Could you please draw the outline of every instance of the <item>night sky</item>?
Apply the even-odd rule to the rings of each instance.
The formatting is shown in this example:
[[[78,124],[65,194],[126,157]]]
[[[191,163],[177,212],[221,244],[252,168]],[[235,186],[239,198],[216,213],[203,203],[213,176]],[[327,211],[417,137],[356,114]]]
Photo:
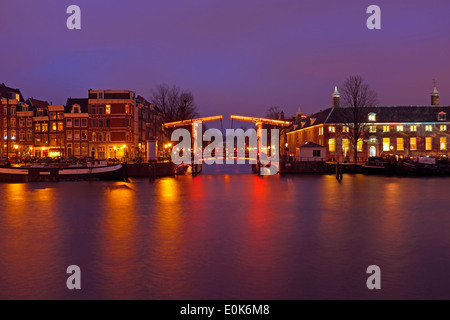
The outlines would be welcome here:
[[[300,105],[303,113],[311,113],[330,106],[334,85],[342,83],[348,75],[361,75],[377,92],[381,105],[408,105],[429,104],[433,78],[437,78],[442,104],[450,104],[450,2],[446,0],[412,0],[408,1],[364,0],[339,1],[333,0],[306,1],[272,0],[72,0],[17,0],[0,2],[0,30],[1,34],[0,57],[0,83],[20,88],[25,97],[32,97],[51,101],[55,104],[64,104],[67,97],[87,97],[87,89],[131,89],[148,99],[152,87],[160,83],[174,84],[190,90],[194,93],[201,115],[232,114],[263,116],[270,105],[280,105],[287,115],[295,113]],[[82,9],[82,29],[69,31],[66,27],[66,8],[74,3]],[[380,5],[382,14],[382,30],[368,30],[366,8],[372,4]]]

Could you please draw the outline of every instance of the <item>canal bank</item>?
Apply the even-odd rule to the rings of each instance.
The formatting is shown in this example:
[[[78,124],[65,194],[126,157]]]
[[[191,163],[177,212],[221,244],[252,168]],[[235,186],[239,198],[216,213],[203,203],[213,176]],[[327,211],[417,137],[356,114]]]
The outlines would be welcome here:
[[[153,162],[151,163],[132,163],[128,164],[128,176],[133,178],[144,177],[149,177],[154,175],[156,177],[162,177],[171,176],[175,175],[176,169],[176,165],[171,162]]]

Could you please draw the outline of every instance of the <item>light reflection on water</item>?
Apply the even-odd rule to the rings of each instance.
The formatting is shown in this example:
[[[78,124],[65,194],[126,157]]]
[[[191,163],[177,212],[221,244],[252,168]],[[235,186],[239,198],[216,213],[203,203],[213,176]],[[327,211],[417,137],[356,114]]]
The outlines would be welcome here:
[[[130,183],[86,182],[27,184],[0,184],[0,298],[78,299],[83,298],[112,299],[274,299],[337,298],[450,298],[450,254],[448,180],[438,178],[406,179],[347,175],[340,185],[333,176],[274,176],[261,178],[250,174],[210,174],[206,173],[194,178],[187,176],[161,179],[152,184],[143,178]],[[82,291],[72,292],[65,287],[67,265],[78,264],[82,270]],[[366,289],[366,268],[373,264],[380,265],[382,272],[382,291],[373,292]],[[214,167],[208,173],[217,173]]]

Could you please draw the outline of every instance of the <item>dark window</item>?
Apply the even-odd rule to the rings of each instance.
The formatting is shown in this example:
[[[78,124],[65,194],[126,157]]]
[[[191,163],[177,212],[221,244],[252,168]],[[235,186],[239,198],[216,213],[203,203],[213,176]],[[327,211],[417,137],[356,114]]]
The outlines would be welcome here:
[[[107,128],[111,127],[110,123],[110,119],[106,119],[106,127],[109,127]]]
[[[97,111],[96,107],[92,107],[91,112],[92,114],[96,114],[96,109]]]
[[[103,123],[104,125],[103,119],[100,119],[99,118],[98,123],[99,128],[103,128]]]
[[[313,150],[313,157],[320,157],[321,155],[321,150]]]

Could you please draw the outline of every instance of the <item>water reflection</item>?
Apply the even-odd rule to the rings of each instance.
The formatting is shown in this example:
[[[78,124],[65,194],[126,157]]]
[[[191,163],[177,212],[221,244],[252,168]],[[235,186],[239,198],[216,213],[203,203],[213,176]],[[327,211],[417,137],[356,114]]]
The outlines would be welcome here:
[[[333,176],[283,176],[259,177],[249,174],[236,175],[226,173],[218,175],[203,174],[194,178],[187,176],[160,179],[152,184],[145,179],[133,181],[129,184],[93,182],[42,184],[0,184],[0,298],[49,298],[210,299],[387,298],[449,297],[450,283],[446,276],[450,265],[450,243],[447,186],[447,179],[398,179],[349,175],[339,184]],[[69,292],[65,287],[65,268],[71,264],[81,265],[83,274],[82,293]],[[383,291],[374,293],[365,289],[366,269],[371,264],[381,265],[383,275]]]

